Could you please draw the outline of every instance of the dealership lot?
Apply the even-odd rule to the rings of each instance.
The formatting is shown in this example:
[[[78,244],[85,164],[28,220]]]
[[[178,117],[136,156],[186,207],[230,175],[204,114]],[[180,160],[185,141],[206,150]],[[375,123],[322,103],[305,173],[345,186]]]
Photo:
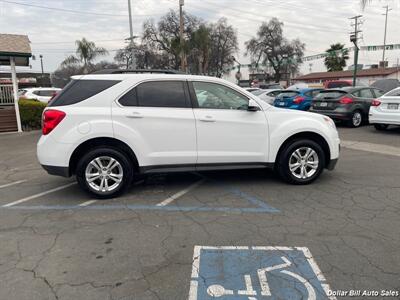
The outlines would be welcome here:
[[[0,242],[0,299],[188,299],[215,299],[268,299],[301,298],[329,299],[327,290],[342,291],[356,290],[379,291],[400,291],[400,233],[400,182],[400,130],[392,129],[387,132],[376,132],[371,126],[355,129],[339,128],[344,147],[336,171],[324,173],[314,184],[306,186],[291,186],[283,183],[270,171],[254,170],[158,175],[138,179],[128,193],[117,199],[97,200],[83,193],[72,180],[50,176],[37,164],[35,147],[39,132],[0,136]]]

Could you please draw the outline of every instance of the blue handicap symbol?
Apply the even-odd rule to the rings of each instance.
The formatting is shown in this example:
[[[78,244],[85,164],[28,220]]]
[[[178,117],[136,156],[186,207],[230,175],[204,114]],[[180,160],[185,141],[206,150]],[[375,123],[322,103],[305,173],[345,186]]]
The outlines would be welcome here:
[[[194,256],[191,284],[189,296],[189,300],[208,300],[217,299],[230,300],[295,299],[306,299],[310,300],[325,299],[333,299],[327,295],[330,288],[307,248],[301,247],[208,247],[196,246]]]

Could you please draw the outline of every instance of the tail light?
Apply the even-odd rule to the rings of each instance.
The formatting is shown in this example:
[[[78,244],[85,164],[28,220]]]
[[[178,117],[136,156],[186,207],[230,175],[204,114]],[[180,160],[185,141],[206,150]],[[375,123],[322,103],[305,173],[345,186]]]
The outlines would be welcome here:
[[[42,131],[43,135],[47,135],[48,134],[63,120],[66,115],[65,112],[57,110],[53,110],[49,109],[51,110],[47,110],[43,113],[42,126]]]
[[[376,100],[374,100],[371,102],[371,106],[375,106],[376,107],[380,105],[381,103],[381,101],[374,99]]]
[[[342,97],[339,101],[340,104],[350,104],[354,102],[352,98],[345,96],[346,97]]]
[[[305,100],[305,97],[298,96],[294,98],[293,103],[298,104],[299,104]]]

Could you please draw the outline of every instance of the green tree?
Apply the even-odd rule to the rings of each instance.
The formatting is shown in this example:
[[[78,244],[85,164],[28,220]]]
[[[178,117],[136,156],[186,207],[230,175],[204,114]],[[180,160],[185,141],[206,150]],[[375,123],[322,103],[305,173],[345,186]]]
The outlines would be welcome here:
[[[86,39],[87,38],[82,38],[81,40],[77,40],[76,43],[77,48],[76,50],[76,54],[68,56],[61,64],[63,66],[79,65],[82,64],[83,69],[83,73],[88,73],[90,68],[93,64],[94,61],[97,57],[107,55],[108,51],[102,47],[97,47],[95,43]]]
[[[275,74],[275,81],[280,82],[283,73],[289,73],[293,74],[297,72],[300,64],[304,55],[305,44],[298,39],[290,41],[283,36],[283,23],[276,18],[271,19],[268,23],[264,21],[258,30],[257,36],[246,42],[246,46],[247,50],[246,54],[250,54],[252,62],[256,66],[261,62],[265,64],[269,64],[273,69]]]
[[[337,71],[342,71],[346,66],[346,62],[349,58],[349,53],[348,49],[345,49],[343,44],[337,43],[336,44],[332,44],[329,49],[326,50],[329,56],[325,57],[324,63],[328,71],[328,72]]]

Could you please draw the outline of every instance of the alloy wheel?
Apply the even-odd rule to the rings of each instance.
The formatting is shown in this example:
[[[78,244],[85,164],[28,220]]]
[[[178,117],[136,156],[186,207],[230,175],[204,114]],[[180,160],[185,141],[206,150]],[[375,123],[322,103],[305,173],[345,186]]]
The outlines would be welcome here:
[[[289,159],[289,170],[293,176],[299,179],[306,179],[312,177],[316,173],[319,166],[319,160],[317,152],[313,149],[309,147],[301,147],[294,151],[291,155]]]
[[[360,112],[356,111],[356,113],[355,111],[352,117],[352,123],[354,127],[357,127],[361,125],[362,120],[362,116]]]
[[[122,181],[123,177],[123,169],[120,163],[115,159],[109,156],[101,156],[97,157],[90,161],[86,168],[85,173],[85,178],[88,185],[94,190],[101,193],[105,193],[113,191],[119,187]]]

